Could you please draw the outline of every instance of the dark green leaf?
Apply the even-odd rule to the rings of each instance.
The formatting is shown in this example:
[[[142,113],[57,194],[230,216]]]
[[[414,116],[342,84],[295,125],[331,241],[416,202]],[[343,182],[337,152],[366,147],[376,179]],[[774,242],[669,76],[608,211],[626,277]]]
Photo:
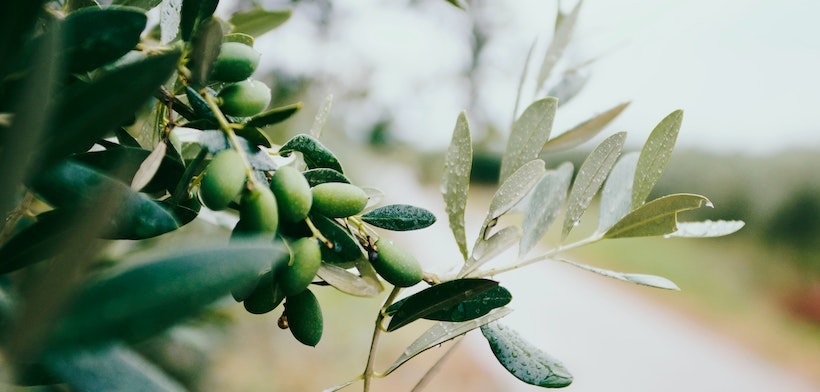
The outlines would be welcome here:
[[[609,137],[592,151],[581,166],[572,187],[568,200],[568,204],[562,232],[562,240],[566,238],[574,227],[578,225],[582,216],[614,166],[622,150],[626,137],[626,132],[620,132]]]
[[[96,0],[66,0],[65,2],[64,9],[69,13],[73,12],[80,9],[90,7],[95,7],[99,9],[100,5]]]
[[[465,213],[473,154],[470,130],[465,111],[461,112],[457,120],[453,133],[452,138],[445,157],[445,164],[441,187],[448,217],[450,227],[460,251],[465,261],[468,259],[468,255],[465,226]]]
[[[219,0],[183,0],[179,23],[180,37],[185,41],[189,41],[192,35],[202,21],[206,20],[212,16],[218,4]]]
[[[659,198],[642,205],[625,216],[608,230],[604,233],[604,238],[619,238],[668,235],[677,231],[677,212],[695,209],[705,206],[712,207],[712,203],[704,196],[692,194],[674,194]]]
[[[389,230],[400,231],[416,230],[428,227],[433,224],[436,220],[435,216],[428,210],[410,205],[396,204],[384,206],[370,211],[361,216],[363,221],[377,227]]]
[[[31,0],[29,1],[4,1],[0,2],[0,59],[4,59],[0,63],[0,80],[4,80],[7,73],[12,71],[14,67],[25,65],[12,60],[10,59],[18,59],[22,49],[25,47],[24,43],[28,40],[35,26],[35,21],[38,15],[42,12],[44,0]]]
[[[311,136],[304,134],[300,134],[295,136],[283,145],[279,151],[283,156],[289,156],[294,150],[302,153],[304,161],[310,169],[319,168],[327,168],[335,170],[341,173],[344,173],[338,160],[334,154],[317,140]]]
[[[52,346],[61,347],[99,343],[118,339],[137,341],[157,333],[197,313],[216,300],[227,295],[231,289],[245,285],[258,279],[259,275],[265,271],[286,264],[289,259],[289,252],[283,246],[267,243],[233,243],[229,246],[205,247],[183,250],[165,251],[127,262],[131,267],[118,274],[100,279],[89,284],[73,298],[64,316],[52,332],[50,342]]]
[[[82,164],[70,161],[66,161],[40,173],[33,181],[32,188],[38,195],[57,208],[75,209],[82,208],[104,201],[118,203],[104,233],[106,238],[125,239],[140,239],[153,237],[177,229],[179,225],[175,217],[159,203],[143,194],[132,190],[125,184]]]
[[[109,7],[105,8],[89,7],[69,14],[63,22],[65,37],[64,49],[68,64],[68,69],[72,72],[82,72],[89,71],[118,59],[136,46],[140,41],[140,36],[147,23],[147,17],[142,11],[130,8]]]
[[[632,204],[633,209],[637,208],[643,204],[666,168],[671,156],[682,122],[683,114],[682,110],[677,110],[666,117],[655,127],[643,147],[639,156],[633,185]]]
[[[503,182],[523,165],[537,158],[543,146],[547,141],[551,131],[557,105],[557,99],[551,97],[537,101],[530,105],[514,123],[502,159],[499,181]]]
[[[55,256],[63,248],[65,235],[75,229],[76,224],[81,221],[84,210],[69,211],[54,210],[38,215],[36,222],[22,230],[4,244],[0,250],[0,274],[9,273]]]
[[[185,86],[185,92],[189,103],[195,114],[207,124],[202,127],[192,126],[189,124],[185,124],[187,126],[199,129],[214,129],[218,128],[218,123],[215,115],[207,102],[197,90],[189,86]],[[215,96],[217,94],[213,90],[207,89],[207,93]]]
[[[335,170],[326,168],[318,168],[304,171],[303,174],[308,181],[310,187],[312,187],[322,183],[335,182],[350,183],[350,181],[341,173]]]
[[[422,317],[424,319],[440,321],[459,322],[467,321],[481,317],[487,314],[494,309],[507,305],[511,301],[512,297],[508,290],[500,286],[496,286],[485,292],[458,303],[449,307],[432,312]],[[411,296],[393,304],[399,308]]]
[[[166,375],[163,371],[131,349],[119,342],[94,349],[85,349],[52,353],[46,356],[44,362],[47,369],[61,381],[80,391],[108,391],[121,390],[171,392],[182,392],[186,389],[176,381]]]
[[[456,307],[461,303],[488,291],[493,288],[498,286],[498,282],[486,279],[466,278],[444,282],[433,286],[412,295],[388,308],[387,312],[392,318],[387,328],[388,332],[393,331],[412,322],[435,312]]]
[[[317,229],[332,243],[332,248],[325,245],[321,247],[322,255],[322,259],[327,262],[333,264],[342,264],[347,262],[351,262],[363,257],[363,253],[357,241],[351,235],[348,230],[342,227],[333,220],[318,214],[310,214],[310,219]]]
[[[520,380],[529,384],[547,388],[558,388],[565,387],[571,384],[573,380],[572,376],[562,363],[526,341],[515,331],[498,323],[492,323],[481,327],[481,331],[487,340],[494,354],[501,364],[513,375]]]
[[[570,261],[562,258],[561,261],[582,269],[604,276],[640,285],[670,290],[680,290],[680,288],[673,282],[665,278],[658,276],[644,274],[624,273],[602,269]]]
[[[630,102],[626,102],[618,105],[585,121],[571,129],[548,141],[544,146],[542,152],[549,152],[565,150],[575,147],[591,139],[602,131],[606,126],[626,109]]]
[[[191,81],[197,85],[203,85],[207,83],[214,63],[220,51],[223,39],[223,33],[222,28],[219,22],[211,17],[201,22],[191,40],[191,51],[189,55],[190,60],[187,66],[191,72]]]
[[[233,33],[244,33],[254,37],[257,37],[279,26],[285,22],[291,17],[291,10],[277,11],[269,11],[257,8],[244,12],[235,13],[228,22],[233,26]]]
[[[73,155],[71,159],[84,164],[102,173],[116,178],[125,183],[131,183],[142,162],[146,160],[151,153],[149,150],[127,147],[116,148]],[[166,190],[173,190],[179,181],[185,169],[181,162],[169,155],[165,155],[156,173],[143,190],[150,193]]]
[[[248,141],[251,145],[256,146],[263,146],[269,148],[273,146],[273,144],[266,134],[256,127],[246,126],[235,130],[235,134],[243,138]]]
[[[399,367],[422,352],[462,335],[485,324],[495,321],[504,317],[511,313],[512,309],[504,307],[494,310],[485,316],[465,322],[440,322],[427,330],[409,346],[408,346],[397,360],[386,370],[382,374],[385,376],[391,373]]]
[[[134,114],[168,78],[175,69],[180,55],[179,51],[165,54],[149,57],[144,60],[123,66],[103,75],[89,84],[76,83],[67,89],[59,98],[59,102],[44,151],[44,156],[52,163],[71,153],[84,151],[105,134],[128,121]]]
[[[112,5],[130,6],[133,7],[140,8],[147,11],[154,8],[160,4],[163,0],[113,0]]]
[[[278,107],[271,109],[253,116],[247,121],[246,126],[255,127],[262,127],[275,124],[284,121],[292,116],[301,109],[302,105],[300,102],[295,104]]]

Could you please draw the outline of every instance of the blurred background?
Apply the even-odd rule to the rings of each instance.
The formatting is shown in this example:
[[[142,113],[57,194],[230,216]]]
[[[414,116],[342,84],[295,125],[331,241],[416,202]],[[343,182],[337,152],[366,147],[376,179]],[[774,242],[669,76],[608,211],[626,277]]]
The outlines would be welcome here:
[[[564,362],[577,378],[569,391],[812,391],[820,389],[820,251],[820,123],[814,107],[820,104],[820,24],[820,3],[812,1],[583,1],[572,38],[547,83],[547,93],[561,98],[552,134],[556,135],[622,102],[632,103],[600,136],[572,152],[543,156],[551,168],[568,159],[578,165],[599,140],[617,131],[629,131],[627,150],[638,150],[655,125],[674,109],[686,110],[678,145],[655,195],[689,191],[710,197],[716,208],[684,216],[685,220],[740,219],[748,223],[740,232],[726,238],[613,240],[574,251],[573,259],[612,270],[662,275],[678,283],[682,292],[669,292],[621,283],[556,264],[545,264],[496,277],[513,293],[515,312],[505,320],[527,339]],[[416,250],[428,271],[449,272],[460,258],[449,233],[438,188],[442,159],[459,111],[466,110],[474,137],[476,155],[467,224],[476,231],[496,184],[499,156],[512,119],[520,80],[524,80],[519,112],[543,92],[534,91],[534,76],[521,77],[530,52],[530,72],[539,65],[552,38],[559,12],[565,19],[577,1],[520,0],[512,2],[472,0],[464,12],[442,0],[318,0],[253,2],[267,9],[294,9],[288,23],[256,41],[263,58],[256,77],[274,86],[274,106],[303,101],[304,109],[290,121],[267,130],[275,141],[309,129],[327,96],[334,97],[322,139],[337,153],[354,183],[383,188],[390,202],[414,204],[434,211],[440,222],[429,229],[393,237]],[[275,326],[278,314],[251,316],[231,307],[225,308],[239,321],[220,341],[207,343],[218,352],[199,387],[203,390],[283,391],[318,390],[354,377],[364,368],[373,320],[381,299],[348,298],[330,289],[318,289],[328,330],[317,348],[305,348]],[[499,367],[482,338],[471,332],[430,382],[429,391],[537,391],[517,381]],[[409,390],[445,350],[431,350],[373,387],[378,391]],[[383,340],[376,369],[385,368],[426,325],[391,334]],[[254,5],[249,1],[222,1],[216,14],[226,15]],[[182,348],[175,358],[186,358]]]

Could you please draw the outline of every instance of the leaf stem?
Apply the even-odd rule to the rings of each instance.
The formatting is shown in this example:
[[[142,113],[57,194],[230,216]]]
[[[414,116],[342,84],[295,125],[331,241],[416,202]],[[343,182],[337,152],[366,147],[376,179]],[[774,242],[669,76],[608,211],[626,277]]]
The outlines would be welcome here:
[[[594,243],[603,239],[603,233],[596,233],[591,236],[573,243],[558,246],[542,254],[509,266],[500,268],[481,271],[476,274],[471,274],[472,277],[484,278],[494,276],[506,272],[517,269],[539,262],[552,259],[556,255],[563,252],[577,248]]]
[[[363,376],[363,380],[364,384],[363,391],[368,392],[370,388],[370,383],[374,373],[375,353],[382,330],[383,332],[382,323],[386,315],[386,310],[393,302],[401,291],[401,288],[396,286],[393,289],[386,299],[377,316],[367,361]]]

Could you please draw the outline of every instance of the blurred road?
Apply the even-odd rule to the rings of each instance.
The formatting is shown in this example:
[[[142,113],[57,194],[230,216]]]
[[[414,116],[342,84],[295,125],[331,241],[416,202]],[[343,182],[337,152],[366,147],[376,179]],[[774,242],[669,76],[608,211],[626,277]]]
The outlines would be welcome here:
[[[751,351],[708,329],[683,315],[662,307],[647,296],[667,294],[658,290],[619,282],[561,264],[552,263],[532,266],[497,277],[515,298],[511,305],[516,311],[501,321],[517,329],[527,340],[564,362],[576,378],[569,391],[654,391],[677,392],[772,391],[805,392],[818,391],[817,387]],[[443,272],[458,266],[447,261],[461,260],[449,230],[438,189],[415,186],[413,170],[396,166],[394,175],[369,178],[383,182],[374,185],[385,191],[389,197],[384,203],[409,203],[429,209],[441,220],[429,229],[394,237],[412,248],[428,270]],[[500,384],[505,391],[543,391],[543,389],[524,384],[510,376],[496,361],[478,332],[471,332],[426,390],[437,391],[437,383],[456,375],[460,377],[482,376],[488,378],[487,391],[497,390]],[[492,190],[475,189],[468,205],[468,243],[475,237],[475,229],[480,225]],[[459,370],[460,358],[487,364],[481,369]],[[671,295],[687,295],[685,291]]]

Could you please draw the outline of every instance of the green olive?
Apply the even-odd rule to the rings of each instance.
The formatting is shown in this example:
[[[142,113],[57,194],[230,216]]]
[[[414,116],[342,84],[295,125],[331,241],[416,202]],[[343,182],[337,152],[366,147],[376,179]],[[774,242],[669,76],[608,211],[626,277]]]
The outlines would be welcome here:
[[[221,110],[228,115],[240,117],[246,117],[254,115],[263,111],[269,104],[271,100],[271,91],[269,87],[262,82],[249,79],[225,86],[218,94]]]
[[[300,342],[306,345],[312,346],[316,346],[321,338],[323,330],[323,319],[320,307],[318,301],[315,296],[309,289],[305,289],[298,294],[287,297],[285,304],[285,310],[284,315],[286,316],[288,327],[295,338]]]
[[[322,256],[319,244],[315,238],[308,237],[299,239],[291,243],[290,246],[292,253],[291,263],[280,270],[277,276],[278,283],[285,295],[289,296],[297,294],[306,289],[312,281],[320,266]]]
[[[219,152],[208,165],[200,184],[200,198],[205,205],[212,210],[224,210],[229,204],[242,190],[245,184],[246,178],[246,171],[245,164],[239,153],[230,149]]]
[[[251,76],[256,69],[260,60],[261,54],[252,47],[243,43],[235,42],[224,42],[221,46],[220,51],[212,69],[210,76],[211,80],[226,82],[237,82],[246,79]]]
[[[248,312],[254,314],[264,314],[269,312],[276,308],[281,303],[284,298],[282,291],[278,288],[272,272],[268,272],[261,278],[255,288],[243,300],[243,305]]]
[[[377,257],[372,261],[372,265],[378,274],[387,281],[392,284],[399,287],[409,287],[414,285],[423,279],[423,272],[419,263],[409,252],[399,247],[390,240],[380,238],[376,243]]]
[[[366,205],[368,200],[367,194],[360,188],[354,185],[345,183],[332,182],[320,184],[312,188],[313,203],[312,210],[328,217],[335,218],[340,218],[354,215],[362,211]]]
[[[283,220],[293,222],[304,220],[311,208],[313,200],[310,186],[307,180],[300,171],[290,166],[282,166],[272,175],[270,186],[276,198],[279,208],[280,214]]]
[[[278,228],[278,209],[276,200],[272,192],[267,186],[255,185],[252,189],[243,193],[240,204],[240,222],[242,222],[241,229],[249,232],[266,233],[275,233]]]

